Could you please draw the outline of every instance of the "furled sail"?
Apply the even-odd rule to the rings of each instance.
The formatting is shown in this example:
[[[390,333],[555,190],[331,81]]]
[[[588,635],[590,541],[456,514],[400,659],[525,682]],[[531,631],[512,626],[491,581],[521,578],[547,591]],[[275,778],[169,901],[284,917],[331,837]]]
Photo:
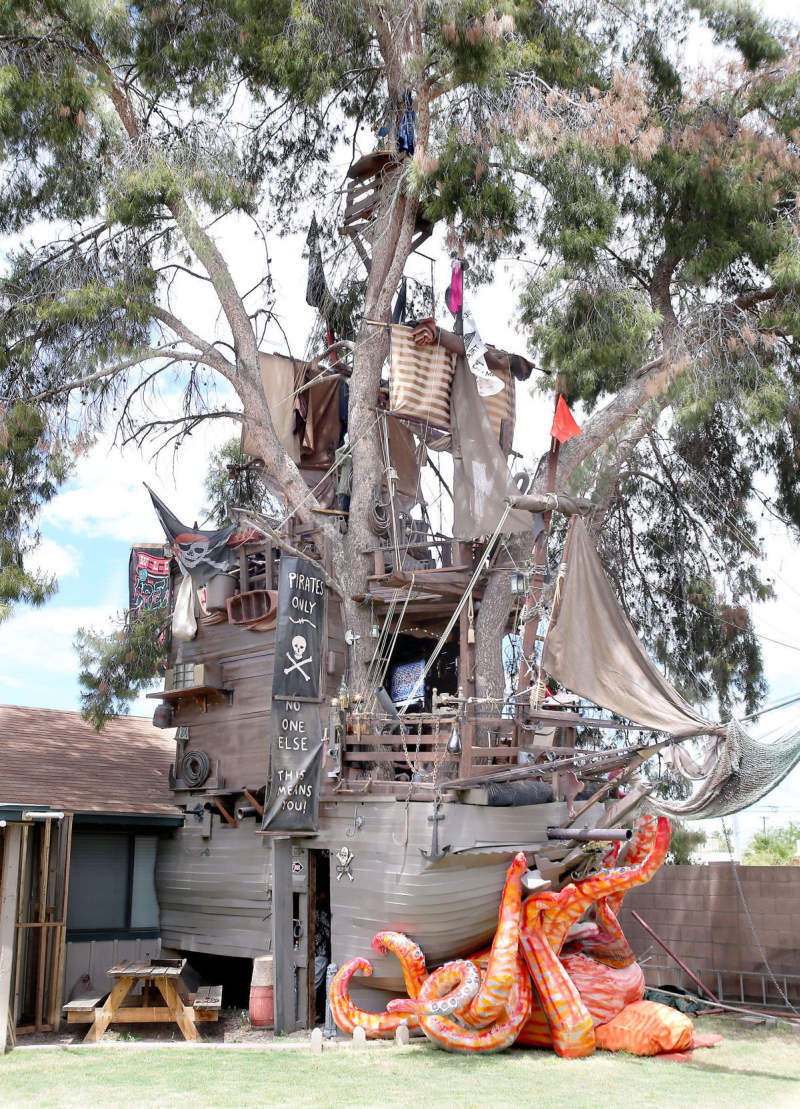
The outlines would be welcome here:
[[[543,669],[569,690],[640,725],[681,737],[713,733],[719,726],[703,717],[669,684],[646,652],[615,596],[582,520],[574,517],[560,604],[546,638],[542,661]]]

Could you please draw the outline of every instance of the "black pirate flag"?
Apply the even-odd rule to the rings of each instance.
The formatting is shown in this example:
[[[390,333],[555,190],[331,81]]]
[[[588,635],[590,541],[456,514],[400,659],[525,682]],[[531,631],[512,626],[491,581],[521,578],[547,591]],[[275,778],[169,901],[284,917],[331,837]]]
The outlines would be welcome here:
[[[211,531],[187,527],[178,520],[161,500],[149,487],[145,486],[149,492],[161,524],[173,547],[173,553],[185,571],[189,573],[195,586],[200,588],[216,574],[228,572],[238,561],[229,542],[240,529],[238,524],[231,524],[221,529]]]

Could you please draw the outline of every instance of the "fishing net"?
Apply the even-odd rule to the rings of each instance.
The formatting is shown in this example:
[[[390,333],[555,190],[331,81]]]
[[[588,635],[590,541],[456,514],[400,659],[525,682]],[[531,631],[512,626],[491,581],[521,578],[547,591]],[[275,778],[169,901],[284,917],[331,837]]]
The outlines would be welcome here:
[[[677,746],[670,753],[670,760],[676,769],[699,783],[693,795],[685,800],[673,802],[651,797],[647,799],[646,807],[661,815],[696,819],[726,816],[740,811],[758,801],[778,785],[800,761],[800,729],[769,744],[754,739],[734,720],[727,725],[725,737],[707,739],[704,753],[700,760],[692,759],[688,752]]]

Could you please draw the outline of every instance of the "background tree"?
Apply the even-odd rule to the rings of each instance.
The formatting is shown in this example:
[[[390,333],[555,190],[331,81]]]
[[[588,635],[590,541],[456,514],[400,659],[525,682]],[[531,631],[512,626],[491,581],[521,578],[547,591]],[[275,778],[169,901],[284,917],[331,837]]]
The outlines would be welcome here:
[[[69,464],[58,443],[47,439],[44,422],[38,410],[20,399],[7,406],[0,405],[0,623],[8,617],[17,603],[40,605],[52,595],[57,586],[54,577],[31,568],[30,558],[40,538],[36,524],[39,511],[54,495],[69,471]]]
[[[665,861],[667,865],[691,865],[695,861],[695,853],[697,849],[705,844],[707,840],[707,834],[700,829],[689,827],[683,822],[676,820],[671,822],[671,829],[670,848]]]
[[[0,0],[0,139],[6,182],[0,206],[0,231],[35,231],[35,241],[12,252],[0,292],[0,378],[6,403],[36,404],[48,436],[67,444],[116,420],[123,436],[141,442],[159,433],[177,443],[205,420],[227,415],[247,422],[271,476],[298,517],[325,531],[346,625],[366,635],[369,612],[355,600],[367,590],[371,478],[380,468],[380,442],[373,412],[387,344],[383,332],[358,323],[349,404],[353,484],[348,532],[313,514],[316,502],[275,434],[258,372],[258,345],[275,293],[266,253],[263,276],[252,290],[240,290],[215,238],[215,223],[231,215],[255,220],[259,234],[298,226],[309,203],[330,193],[334,152],[395,114],[410,89],[416,113],[416,151],[399,175],[389,177],[369,231],[370,263],[359,293],[364,319],[385,320],[408,258],[418,211],[447,223],[449,245],[469,257],[474,275],[487,277],[500,254],[533,253],[539,267],[526,292],[525,317],[537,356],[566,375],[568,396],[592,409],[581,436],[563,449],[557,479],[606,491],[605,511],[613,515],[623,473],[649,472],[661,414],[669,404],[679,426],[717,419],[735,432],[752,426],[762,435],[788,511],[796,488],[795,462],[786,448],[794,429],[779,413],[797,410],[791,363],[798,274],[794,212],[796,185],[797,44],[742,6],[704,2],[701,15],[733,50],[730,69],[703,80],[689,79],[662,45],[686,33],[684,8],[668,0],[641,7],[574,0],[514,3],[311,0],[264,5],[247,0],[101,5]],[[478,616],[476,649],[482,692],[503,696],[501,635],[511,604],[507,574],[495,574]],[[187,391],[180,418],[140,418],[138,402],[161,374],[178,369]],[[173,310],[177,291],[196,288],[214,299],[222,321],[220,333],[203,333]],[[731,670],[748,697],[758,698],[758,659],[743,649]],[[728,694],[718,641],[696,647],[720,697]],[[677,637],[691,616],[684,602],[677,616],[662,606],[657,635]],[[762,588],[742,566],[742,603]],[[230,402],[218,402],[213,379],[227,383]],[[690,591],[702,594],[690,552]],[[702,580],[716,598],[720,583],[713,573]]]
[[[791,821],[789,824],[760,832],[755,834],[744,851],[742,861],[744,865],[779,866],[797,864],[800,854],[798,847],[800,840],[800,824]]]

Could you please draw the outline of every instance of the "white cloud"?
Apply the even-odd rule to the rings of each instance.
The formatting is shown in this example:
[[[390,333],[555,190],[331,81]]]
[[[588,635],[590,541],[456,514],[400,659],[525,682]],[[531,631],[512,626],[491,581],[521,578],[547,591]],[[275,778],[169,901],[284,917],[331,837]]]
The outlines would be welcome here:
[[[42,522],[65,530],[75,536],[112,539],[130,543],[164,538],[143,483],[149,483],[164,499],[177,516],[189,523],[202,514],[205,497],[203,485],[210,453],[234,434],[238,426],[228,421],[202,424],[176,454],[169,448],[163,456],[154,459],[131,446],[123,450],[113,446],[109,437],[104,437],[78,461],[75,472],[66,489],[57,495],[43,511]]]
[[[72,545],[62,545],[49,538],[45,537],[40,542],[36,549],[27,556],[25,560],[27,569],[33,573],[55,574],[58,579],[71,576],[78,576],[83,560],[83,555]]]
[[[24,608],[0,625],[0,687],[10,679],[9,684],[17,686],[22,682],[30,684],[32,672],[40,684],[46,682],[48,675],[76,675],[78,666],[73,642],[79,627],[105,629],[116,610],[109,606],[65,606],[47,605],[41,608]]]

